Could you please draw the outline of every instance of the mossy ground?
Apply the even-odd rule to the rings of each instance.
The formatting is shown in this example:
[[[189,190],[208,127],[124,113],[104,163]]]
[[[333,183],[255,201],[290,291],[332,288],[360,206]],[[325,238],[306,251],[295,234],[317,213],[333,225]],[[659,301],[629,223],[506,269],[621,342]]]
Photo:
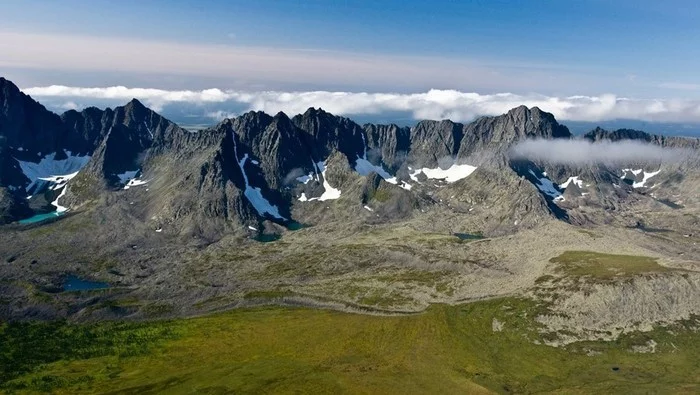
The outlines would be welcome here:
[[[457,306],[435,305],[422,314],[388,317],[353,314],[324,310],[273,307],[239,310],[198,318],[142,323],[107,323],[76,325],[61,323],[5,324],[0,328],[2,387],[7,392],[17,391],[71,393],[109,392],[130,393],[433,393],[542,392],[575,393],[627,393],[634,392],[697,393],[700,389],[700,344],[697,333],[684,327],[660,329],[643,335],[629,334],[612,343],[589,343],[557,348],[536,344],[539,336],[533,318],[541,307],[529,299],[503,298]],[[655,354],[632,353],[630,348],[652,339],[658,344]],[[501,331],[493,331],[494,318],[504,324]],[[591,349],[597,355],[587,356]]]
[[[550,261],[559,265],[556,270],[570,276],[589,276],[598,279],[608,279],[619,277],[648,273],[655,273],[666,272],[671,270],[657,263],[656,259],[651,257],[627,255],[606,254],[588,251],[567,251],[559,256],[551,259]]]

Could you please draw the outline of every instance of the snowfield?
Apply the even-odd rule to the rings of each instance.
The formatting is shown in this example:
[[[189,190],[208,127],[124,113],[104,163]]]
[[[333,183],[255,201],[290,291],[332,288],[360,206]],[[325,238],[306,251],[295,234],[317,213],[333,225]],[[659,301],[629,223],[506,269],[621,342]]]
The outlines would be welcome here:
[[[432,179],[443,180],[448,183],[453,183],[469,176],[477,169],[477,167],[465,164],[454,164],[445,170],[439,167],[435,168],[427,168],[417,169],[409,174],[410,178],[415,182],[419,182],[418,177],[417,176],[422,172],[427,178]]]
[[[72,178],[87,164],[91,157],[87,155],[83,156],[72,155],[71,151],[64,151],[67,159],[55,160],[56,153],[46,154],[38,163],[27,161],[17,161],[23,173],[31,182],[25,189],[28,193],[32,192],[36,193],[38,189],[42,188],[46,182],[59,183],[63,185],[71,178]],[[52,189],[58,189],[62,187],[55,187]]]

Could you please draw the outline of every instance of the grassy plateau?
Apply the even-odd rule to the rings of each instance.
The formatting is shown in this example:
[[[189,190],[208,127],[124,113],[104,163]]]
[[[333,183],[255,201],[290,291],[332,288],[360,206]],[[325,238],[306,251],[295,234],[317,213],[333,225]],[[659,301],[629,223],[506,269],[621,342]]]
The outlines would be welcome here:
[[[700,345],[697,334],[683,326],[660,328],[652,332],[624,335],[614,342],[590,342],[556,348],[538,344],[537,326],[532,318],[543,308],[529,299],[503,298],[456,306],[434,305],[422,314],[398,316],[371,316],[316,309],[271,307],[238,310],[198,318],[130,323],[71,324],[62,322],[42,323],[5,323],[0,326],[0,390],[9,393],[118,393],[122,394],[181,393],[522,393],[542,392],[559,393],[697,393],[700,389]],[[633,346],[646,344],[651,339],[657,344],[655,353],[634,353]]]

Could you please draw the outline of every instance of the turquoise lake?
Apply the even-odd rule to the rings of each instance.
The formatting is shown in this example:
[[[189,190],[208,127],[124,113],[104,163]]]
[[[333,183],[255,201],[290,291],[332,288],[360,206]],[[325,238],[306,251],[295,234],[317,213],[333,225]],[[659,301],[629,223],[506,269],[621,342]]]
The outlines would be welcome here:
[[[62,214],[55,211],[49,213],[37,214],[31,217],[23,219],[18,221],[20,224],[31,224],[41,222],[49,219],[59,217],[57,216],[63,215]]]

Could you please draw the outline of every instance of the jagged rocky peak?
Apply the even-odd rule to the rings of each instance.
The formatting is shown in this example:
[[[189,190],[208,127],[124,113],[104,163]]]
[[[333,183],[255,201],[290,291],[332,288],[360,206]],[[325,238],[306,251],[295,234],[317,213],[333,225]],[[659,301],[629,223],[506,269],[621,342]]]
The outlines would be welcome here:
[[[59,116],[49,111],[42,105],[20,91],[18,87],[8,80],[0,78],[0,132],[8,141],[8,145],[15,148],[20,148],[24,151],[35,153],[44,152],[54,152],[65,144],[63,140],[69,137],[67,132],[63,125]]]
[[[675,148],[696,149],[700,148],[700,139],[696,138],[692,138],[675,136],[667,136],[651,134],[642,131],[631,129],[619,129],[612,131],[607,130],[597,127],[597,128],[585,134],[583,137],[588,140],[593,142],[604,141],[613,141],[632,140],[645,143],[650,143],[666,147]]]
[[[543,111],[536,107],[530,109],[525,106],[519,106],[500,116],[482,117],[465,126],[463,141],[459,153],[459,157],[466,157],[481,152],[497,152],[504,153],[514,144],[521,140],[532,138],[542,138],[546,139],[559,138],[572,138],[571,134],[567,127],[558,123],[553,115]]]
[[[570,138],[572,135],[567,127],[558,123],[553,114],[541,110],[537,107],[529,108],[523,105],[510,110],[505,116],[509,120],[505,123],[512,125],[512,130],[508,130],[515,133],[517,137],[538,138]]]
[[[272,122],[272,117],[264,112],[260,111],[250,111],[235,118],[225,120],[221,123],[230,125],[235,130],[245,130],[250,129],[258,131],[263,130]]]
[[[600,127],[598,127],[585,134],[583,137],[588,140],[593,141],[610,140],[608,141],[630,140],[651,141],[653,136],[645,132],[631,129],[620,129],[613,131],[606,130]]]
[[[455,157],[459,151],[464,135],[464,125],[447,120],[437,121],[426,120],[428,121],[420,121],[411,131],[410,136],[411,152],[409,156],[410,163],[418,163],[424,166],[433,167],[437,166],[439,161],[446,157]]]
[[[363,128],[353,121],[347,118],[333,115],[321,109],[309,108],[305,113],[296,116],[292,118],[292,123],[307,134],[306,138],[313,142],[312,151],[314,157],[323,159],[327,157],[335,151],[341,152],[351,160],[363,156],[366,148]]]

